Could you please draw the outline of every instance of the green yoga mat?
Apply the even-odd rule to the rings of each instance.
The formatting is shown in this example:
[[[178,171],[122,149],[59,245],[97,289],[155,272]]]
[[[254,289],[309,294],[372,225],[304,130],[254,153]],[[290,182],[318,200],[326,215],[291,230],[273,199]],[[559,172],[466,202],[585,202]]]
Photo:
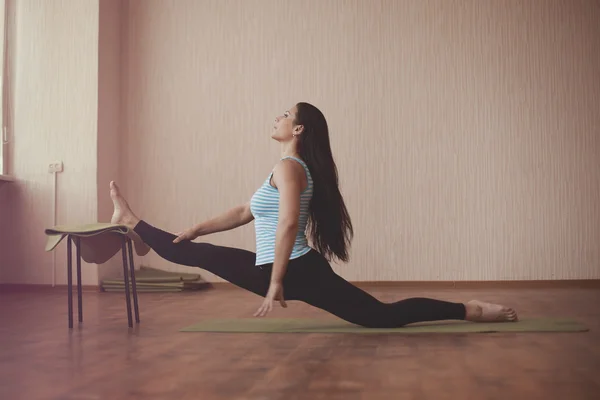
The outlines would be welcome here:
[[[136,287],[137,293],[170,293],[181,292],[185,289],[180,288],[162,287],[155,287],[151,288],[145,287]],[[103,287],[103,292],[113,292],[124,293],[124,287],[116,287],[107,286]]]
[[[401,328],[364,328],[340,320],[320,319],[290,319],[268,318],[241,318],[239,319],[209,319],[181,329],[180,332],[210,332],[233,333],[357,333],[361,334],[384,333],[404,334],[421,333],[482,333],[505,332],[582,332],[590,330],[585,326],[575,320],[552,318],[524,319],[517,322],[493,323],[476,323],[461,321],[444,321],[414,324]]]

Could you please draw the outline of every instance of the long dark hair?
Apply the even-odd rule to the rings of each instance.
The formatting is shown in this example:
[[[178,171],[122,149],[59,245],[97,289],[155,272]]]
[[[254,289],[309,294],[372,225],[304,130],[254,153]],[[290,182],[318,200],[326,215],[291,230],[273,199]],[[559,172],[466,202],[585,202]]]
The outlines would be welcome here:
[[[339,189],[338,180],[338,170],[333,158],[330,143],[328,126],[325,117],[319,109],[308,103],[301,102],[295,105],[297,109],[295,124],[303,126],[303,130],[299,137],[299,154],[309,168],[313,181],[313,194],[309,208],[308,233],[316,250],[329,260],[334,256],[345,263],[349,258],[348,250],[353,234],[352,222]]]

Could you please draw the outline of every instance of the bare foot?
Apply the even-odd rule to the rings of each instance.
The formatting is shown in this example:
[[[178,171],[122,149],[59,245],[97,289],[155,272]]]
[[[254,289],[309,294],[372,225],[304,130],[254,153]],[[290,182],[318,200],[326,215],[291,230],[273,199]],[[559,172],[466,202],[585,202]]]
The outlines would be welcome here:
[[[467,310],[466,320],[474,322],[516,322],[518,319],[516,311],[511,308],[496,304],[488,303],[477,300],[472,300],[464,304]]]
[[[137,255],[144,256],[152,249],[139,237],[139,235],[133,230],[140,220],[132,211],[127,202],[121,194],[118,187],[114,181],[110,181],[110,196],[113,202],[114,210],[111,220],[111,224],[124,225],[130,229],[129,237],[133,240]]]
[[[134,214],[131,210],[127,202],[120,193],[119,189],[115,182],[111,180],[110,185],[110,196],[113,203],[114,209],[113,215],[111,219],[112,224],[124,225],[131,229],[135,227],[140,220]]]

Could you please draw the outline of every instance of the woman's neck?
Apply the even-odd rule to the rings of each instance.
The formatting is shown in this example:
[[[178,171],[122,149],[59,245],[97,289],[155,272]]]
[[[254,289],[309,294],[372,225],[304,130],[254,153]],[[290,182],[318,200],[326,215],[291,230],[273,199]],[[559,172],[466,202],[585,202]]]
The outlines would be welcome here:
[[[281,156],[282,158],[287,157],[295,157],[299,158],[299,154],[297,150],[297,145],[295,140],[292,141],[284,143],[282,143],[281,150]]]

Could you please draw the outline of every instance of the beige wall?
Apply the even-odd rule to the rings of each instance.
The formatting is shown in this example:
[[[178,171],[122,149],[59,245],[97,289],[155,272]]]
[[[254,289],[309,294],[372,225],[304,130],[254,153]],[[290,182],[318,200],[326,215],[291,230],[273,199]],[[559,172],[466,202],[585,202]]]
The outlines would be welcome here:
[[[60,184],[60,223],[108,218],[107,179],[116,173],[135,211],[154,225],[176,232],[248,200],[279,157],[279,147],[268,138],[275,115],[298,101],[309,101],[320,107],[328,118],[343,191],[356,229],[350,264],[333,267],[349,280],[471,280],[600,278],[600,75],[600,9],[593,0],[533,1],[303,1],[131,0],[124,5],[121,50],[114,50],[116,27],[114,4],[98,11],[98,2],[64,1],[18,1],[17,46],[15,172],[22,181],[0,197],[4,214],[7,203],[17,232],[6,242],[15,254],[0,257],[5,282],[49,282],[50,257],[43,252],[43,227],[50,219],[51,176],[45,171],[48,158],[63,158],[66,169]],[[254,250],[253,224],[243,228],[205,238],[212,242]],[[178,268],[150,254],[142,262],[169,270]],[[117,80],[123,85],[120,106],[115,108]],[[110,152],[120,143],[121,151],[115,159]],[[92,268],[86,277],[92,283],[96,273]],[[28,240],[33,250],[27,252],[22,244]],[[118,63],[124,70],[117,78]]]
[[[343,189],[356,229],[350,264],[335,269],[350,280],[472,280],[600,278],[600,112],[600,24],[600,9],[595,1],[262,1],[130,0],[128,118],[124,164],[127,194],[136,210],[151,223],[170,231],[178,231],[247,200],[279,157],[279,148],[268,139],[274,116],[298,101],[309,101],[320,107],[328,118]],[[207,238],[210,242],[254,249],[253,226]],[[144,261],[163,268],[174,268],[153,255]]]
[[[58,224],[69,224],[95,221],[98,215],[97,185],[98,73],[98,1],[62,0],[43,1],[27,0],[12,1],[10,5],[14,18],[14,28],[11,33],[11,62],[14,116],[12,130],[10,172],[18,178],[18,182],[4,185],[1,206],[3,215],[8,215],[10,230],[1,229],[3,237],[0,259],[3,283],[52,283],[52,255],[44,251],[45,240],[44,229],[52,224],[52,199],[53,177],[48,172],[48,163],[54,160],[63,160],[65,171],[58,179]],[[66,246],[61,246],[57,256],[56,283],[66,283]],[[86,266],[83,272],[83,284],[97,284],[97,266]]]

